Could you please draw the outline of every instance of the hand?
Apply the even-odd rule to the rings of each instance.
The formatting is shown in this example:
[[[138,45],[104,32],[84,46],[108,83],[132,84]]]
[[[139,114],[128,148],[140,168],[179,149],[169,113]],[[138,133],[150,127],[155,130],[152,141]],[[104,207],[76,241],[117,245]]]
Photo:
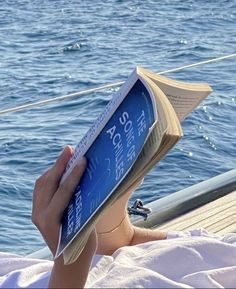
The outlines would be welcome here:
[[[33,198],[32,221],[41,233],[52,253],[54,256],[56,252],[62,215],[69,202],[76,187],[86,167],[86,161],[84,157],[81,161],[80,164],[76,165],[72,172],[64,182],[60,185],[60,181],[65,170],[67,164],[73,153],[71,146],[66,146],[54,165],[36,180],[35,187],[33,193]]]
[[[71,173],[61,185],[60,182],[67,164],[73,153],[72,147],[66,146],[64,150],[57,160],[55,164],[40,177],[37,179],[33,193],[33,199],[32,220],[39,230],[44,238],[53,255],[55,255],[58,243],[61,220],[63,213],[69,202],[75,189],[78,184],[86,166],[86,161],[84,157],[79,164],[75,166]],[[85,284],[93,256],[95,254],[97,247],[97,237],[96,230],[93,230],[84,249],[78,259],[72,264],[68,265],[64,265],[63,256],[61,256],[54,261],[54,265],[51,274],[48,286],[51,288],[83,288]]]

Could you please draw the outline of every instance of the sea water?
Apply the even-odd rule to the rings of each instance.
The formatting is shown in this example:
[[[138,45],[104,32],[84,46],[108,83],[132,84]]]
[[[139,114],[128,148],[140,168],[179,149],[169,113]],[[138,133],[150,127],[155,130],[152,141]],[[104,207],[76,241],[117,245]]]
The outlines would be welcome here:
[[[157,1],[145,0],[67,1],[6,0],[1,2],[0,15],[0,110],[5,109],[99,86],[109,83],[125,80],[137,64],[157,72],[233,53],[236,47],[236,1],[170,0]],[[42,248],[45,244],[31,221],[31,200],[35,179],[54,162],[57,156],[66,144],[75,146],[108,102],[115,89],[109,89],[101,92],[54,104],[0,116],[0,251],[9,251],[23,255]],[[214,91],[183,123],[184,137],[171,151],[147,176],[141,188],[132,197],[132,201],[139,197],[146,203],[160,198],[229,170],[235,168],[236,142],[235,118],[236,114],[236,58],[167,74],[176,79],[192,82],[204,81],[209,83]]]

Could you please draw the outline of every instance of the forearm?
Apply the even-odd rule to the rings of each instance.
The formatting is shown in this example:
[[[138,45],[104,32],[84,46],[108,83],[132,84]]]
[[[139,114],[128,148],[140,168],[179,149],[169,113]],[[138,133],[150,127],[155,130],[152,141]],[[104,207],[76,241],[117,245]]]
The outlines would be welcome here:
[[[94,231],[90,237],[84,249],[81,254],[75,262],[69,265],[64,265],[63,255],[54,261],[54,265],[52,270],[50,279],[48,287],[51,288],[83,288],[85,285],[90,267],[92,259],[96,251],[97,247],[96,235]]]
[[[53,267],[49,283],[48,288],[83,288],[86,282],[87,277],[91,260],[88,256],[83,262],[78,264],[78,263],[70,265],[64,265],[64,262],[62,257],[61,256],[60,260],[56,260]]]

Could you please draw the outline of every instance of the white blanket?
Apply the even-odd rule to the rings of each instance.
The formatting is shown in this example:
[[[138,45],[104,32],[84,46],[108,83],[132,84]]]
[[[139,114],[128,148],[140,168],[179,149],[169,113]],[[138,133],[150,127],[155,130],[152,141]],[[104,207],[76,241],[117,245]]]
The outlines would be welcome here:
[[[118,287],[125,288],[216,288],[236,288],[236,234],[230,234],[223,237],[211,236],[202,230],[196,230],[189,232],[170,232],[167,240],[150,242],[131,247],[124,247],[119,249],[111,256],[95,256],[91,268],[87,282],[86,287],[104,288]],[[21,287],[36,288],[43,288],[47,287],[50,272],[52,265],[52,261],[47,261],[28,259],[17,256],[4,253],[0,253],[0,287],[5,288]]]

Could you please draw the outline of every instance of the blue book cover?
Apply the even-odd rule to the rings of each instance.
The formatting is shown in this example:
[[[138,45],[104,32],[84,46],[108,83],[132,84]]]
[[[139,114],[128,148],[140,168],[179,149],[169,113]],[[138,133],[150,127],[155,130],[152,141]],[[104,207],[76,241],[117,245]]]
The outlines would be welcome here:
[[[56,257],[60,255],[79,233],[109,197],[121,182],[130,170],[135,162],[152,128],[156,121],[156,111],[153,105],[153,99],[151,94],[141,80],[137,78],[133,86],[108,121],[85,154],[87,161],[87,167],[81,180],[75,191],[73,196],[63,216],[59,243]]]

